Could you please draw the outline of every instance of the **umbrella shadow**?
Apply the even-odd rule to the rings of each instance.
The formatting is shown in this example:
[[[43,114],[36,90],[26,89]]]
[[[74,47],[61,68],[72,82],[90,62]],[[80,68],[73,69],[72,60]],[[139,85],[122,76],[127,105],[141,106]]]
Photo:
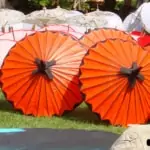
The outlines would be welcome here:
[[[5,100],[1,99],[0,100],[0,111],[10,112],[12,112],[10,113],[15,112],[13,108],[12,104]]]
[[[22,114],[21,110],[15,110],[13,106],[13,104],[12,104],[6,100],[0,99],[0,112],[7,112],[17,114],[23,115]]]
[[[105,120],[107,121],[102,121],[99,116],[95,113],[92,112],[90,106],[86,105],[87,104],[82,101],[82,103],[75,105],[74,109],[71,111],[65,111],[63,117],[64,119],[78,122],[82,122],[85,123],[85,122],[90,124],[90,123],[98,125],[98,124],[103,125],[110,125],[109,121]],[[68,89],[74,89],[72,88],[74,88],[72,84],[72,83],[76,83],[77,79],[78,81],[78,76],[75,76],[72,80],[71,84],[68,85]],[[65,94],[64,93],[64,97],[68,97],[70,91],[68,90],[67,90]],[[79,87],[80,89],[81,84],[79,81]],[[85,96],[82,94],[83,99],[82,99],[83,101]],[[63,102],[61,107],[63,108]]]
[[[4,112],[17,113],[22,113],[20,111],[16,111],[13,106],[9,101],[7,101],[2,91],[0,91],[0,112]]]
[[[86,123],[84,122],[91,124],[91,123],[97,125],[106,125],[106,126],[110,125],[108,121],[102,121],[99,116],[91,111],[86,105],[87,104],[82,103],[84,104],[80,104],[82,105],[76,108],[76,109],[71,112],[67,112],[63,117],[67,120],[78,121],[76,122],[81,122]]]

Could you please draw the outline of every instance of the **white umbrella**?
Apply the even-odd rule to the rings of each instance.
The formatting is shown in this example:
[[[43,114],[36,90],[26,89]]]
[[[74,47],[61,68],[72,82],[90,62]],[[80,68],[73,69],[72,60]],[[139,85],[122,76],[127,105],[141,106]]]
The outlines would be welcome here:
[[[3,33],[10,32],[10,29],[13,28],[13,30],[36,30],[40,29],[40,26],[33,24],[25,23],[21,22],[19,23],[13,24],[2,26],[0,26],[0,32],[5,32]]]
[[[97,27],[95,21],[93,20],[88,20],[86,16],[84,15],[82,16],[81,14],[80,16],[76,16],[68,18],[65,22],[67,23],[65,24],[68,24],[72,26],[76,26],[78,28],[82,28],[82,29],[84,32],[88,30],[89,29],[93,29]]]
[[[141,15],[141,21],[143,25],[143,27],[149,34],[150,32],[150,15],[149,17],[150,13],[150,2],[148,3],[144,3],[143,7],[142,7],[140,15]]]
[[[4,59],[8,53],[11,47],[13,47],[16,43],[16,42],[11,40],[5,39],[1,39],[0,42],[0,49],[1,47],[0,56],[0,70],[1,68],[2,63],[3,64]]]
[[[61,8],[58,6],[57,8],[53,9],[48,9],[44,8],[44,9],[39,11],[35,11],[27,15],[26,16],[26,20],[25,18],[24,22],[29,23],[35,23],[41,26],[45,25],[56,24],[62,24],[66,23],[67,20],[73,17],[79,16],[77,17],[84,16],[84,14],[79,12],[80,11],[76,11],[72,10],[71,11]]]
[[[44,8],[44,9],[39,11],[35,11],[25,16],[27,17],[22,21],[25,23],[37,24],[38,25],[42,27],[50,24],[63,24],[65,20],[65,13],[69,11],[64,9],[63,9],[58,6],[57,8],[53,9],[48,9]]]
[[[65,18],[65,14],[69,12],[68,10],[64,9],[63,9],[58,6],[57,8],[53,9],[48,9],[44,8],[44,9],[39,11],[35,11],[27,15],[26,16],[26,20],[25,18],[26,22],[28,20],[39,20],[39,23],[43,21],[45,22],[43,23],[46,23],[51,20],[62,20],[62,22]]]
[[[14,10],[8,9],[0,9],[0,25],[3,26],[7,24],[10,24],[8,25],[21,22],[23,19],[24,21],[25,16],[22,12]]]
[[[123,27],[123,23],[120,17],[116,14],[112,12],[106,11],[100,11],[98,8],[97,10],[86,14],[86,16],[88,20],[92,20],[95,21],[97,27],[100,28],[104,27],[108,28],[112,28],[121,29],[122,31]]]
[[[64,24],[65,22],[66,21],[56,18],[52,17],[54,18],[50,17],[52,18],[40,17],[42,18],[36,18],[32,17],[34,18],[27,18],[24,20],[22,21],[25,23],[35,24],[36,25],[42,27],[52,24]]]
[[[134,13],[129,14],[124,20],[123,23],[125,31],[131,32],[131,31],[135,30],[141,32],[143,27],[142,28],[142,24],[141,20],[140,15],[134,12]]]
[[[48,9],[44,7],[43,10],[31,12],[31,13],[26,16],[28,17],[32,17],[30,18],[36,17],[34,18],[39,17],[37,18],[42,17],[48,17],[46,18],[55,17],[57,18],[63,16],[70,11],[65,9],[64,9],[59,6],[57,6],[57,8],[52,9]]]
[[[16,42],[21,40],[22,39],[27,35],[28,35],[32,34],[36,32],[34,29],[34,31],[28,30],[13,30],[11,31],[0,35],[0,40],[3,40],[4,39],[16,41]]]
[[[37,31],[42,31],[46,30],[51,31],[58,31],[69,34],[78,39],[82,37],[84,34],[85,33],[82,27],[79,27],[78,29],[78,27],[66,24],[60,25],[52,24],[54,25],[49,25],[43,28],[42,28],[39,30]]]
[[[128,15],[123,22],[125,30],[129,32],[136,30],[137,31],[142,32],[144,26],[143,26],[141,13],[145,5],[147,5],[147,3],[143,3],[136,11]],[[149,15],[148,13],[146,16]]]
[[[66,14],[65,12],[65,17],[66,19],[71,17],[78,16],[76,17],[80,16],[84,16],[84,14],[78,11],[72,10],[68,11]]]

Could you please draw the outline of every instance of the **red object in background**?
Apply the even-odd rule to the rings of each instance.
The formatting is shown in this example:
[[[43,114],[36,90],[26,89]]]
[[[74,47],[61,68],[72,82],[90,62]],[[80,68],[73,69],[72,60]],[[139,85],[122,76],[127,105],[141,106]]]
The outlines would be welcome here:
[[[143,35],[145,36],[140,36],[138,39],[139,46],[140,44],[143,48],[144,47],[150,44],[150,35]]]
[[[150,44],[150,35],[145,34],[137,31],[134,31],[130,34],[137,37],[137,41],[140,46],[144,47]]]

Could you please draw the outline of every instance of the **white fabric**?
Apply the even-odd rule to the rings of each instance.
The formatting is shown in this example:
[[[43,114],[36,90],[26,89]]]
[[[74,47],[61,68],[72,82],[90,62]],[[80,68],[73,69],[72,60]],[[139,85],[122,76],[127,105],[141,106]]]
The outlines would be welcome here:
[[[141,11],[141,20],[144,28],[149,34],[150,32],[150,1],[149,3],[145,3],[142,8]]]
[[[129,32],[132,31],[136,30],[137,31],[141,32],[143,29],[144,28],[142,20],[141,13],[143,9],[147,3],[143,3],[136,11],[128,15],[123,22],[125,30]],[[147,15],[149,15],[148,13]]]
[[[9,51],[16,43],[15,41],[5,40],[0,40],[0,69],[2,65],[4,60],[7,55]]]
[[[5,32],[9,32],[9,28],[12,27],[14,31],[15,30],[32,30],[34,26],[34,30],[36,30],[40,29],[40,26],[32,24],[26,23],[16,23],[18,24],[13,24],[7,25],[3,28],[5,28]],[[0,26],[0,32],[2,32],[2,26]]]
[[[150,125],[129,125],[129,129],[128,127],[123,134],[116,140],[110,149],[111,150],[150,150],[150,148],[147,144],[147,140],[150,139]]]
[[[45,18],[49,19],[54,18],[60,18],[61,16],[61,19],[64,19],[65,14],[69,12],[68,10],[64,9],[63,9],[58,6],[57,8],[53,9],[45,9],[38,11],[31,12],[30,14],[26,15],[26,19],[31,19],[32,18],[36,19],[37,18]]]
[[[15,10],[7,9],[0,9],[0,24],[1,26],[7,24],[11,24],[21,22],[23,19],[24,21],[25,15],[23,13]]]
[[[74,26],[71,25],[71,26],[67,24],[64,25],[50,25],[46,27],[42,28],[39,30],[37,31],[42,31],[46,30],[53,31],[58,31],[66,33],[72,35],[76,38],[78,39],[82,37],[83,36],[85,32],[84,28],[80,27],[81,28]]]
[[[141,32],[143,27],[142,28],[142,24],[141,20],[140,15],[135,13],[133,13],[129,14],[124,20],[123,23],[125,31],[126,31],[130,32],[134,30],[137,31]]]
[[[71,10],[70,12],[69,10],[69,12],[65,14],[65,17],[66,19],[71,17],[78,16],[83,16],[84,14],[78,11]]]
[[[0,40],[6,39],[9,40],[19,41],[25,37],[27,35],[29,35],[35,33],[35,31],[31,31],[25,30],[27,31],[23,30],[17,30],[19,31],[15,30],[12,32],[5,33],[1,35],[0,36]]]
[[[106,11],[101,11],[97,9],[97,10],[86,14],[87,18],[87,19],[91,20],[95,20],[93,21],[95,22],[97,27],[100,28],[104,27],[107,28],[114,28],[123,30],[123,23],[120,17],[116,14],[112,12]]]

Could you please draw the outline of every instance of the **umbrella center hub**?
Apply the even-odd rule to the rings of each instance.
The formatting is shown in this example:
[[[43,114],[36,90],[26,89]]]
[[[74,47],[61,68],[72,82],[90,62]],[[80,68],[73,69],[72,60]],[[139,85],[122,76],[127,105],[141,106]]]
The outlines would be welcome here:
[[[140,81],[144,81],[144,76],[140,73],[140,69],[141,71],[142,67],[140,67],[136,64],[138,63],[133,62],[131,68],[129,68],[121,67],[120,71],[121,75],[122,75],[128,78],[129,86],[131,88],[133,88],[135,86],[136,82],[136,80]]]
[[[37,58],[35,60],[35,64],[37,65],[37,69],[32,72],[33,76],[34,75],[38,73],[45,75],[50,79],[53,79],[53,76],[51,71],[51,67],[56,64],[56,61],[52,60],[53,61],[44,61]]]

